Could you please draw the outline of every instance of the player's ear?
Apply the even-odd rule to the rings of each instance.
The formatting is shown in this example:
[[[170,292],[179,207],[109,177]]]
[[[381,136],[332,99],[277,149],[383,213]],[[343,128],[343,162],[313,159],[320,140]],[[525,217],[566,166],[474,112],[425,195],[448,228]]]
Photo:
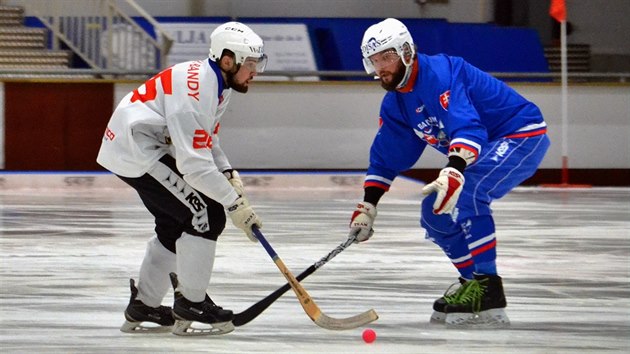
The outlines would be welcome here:
[[[222,55],[220,60],[219,63],[220,68],[224,71],[229,72],[235,72],[236,70],[235,60],[234,56],[231,52],[226,50]]]
[[[413,58],[413,52],[411,47],[409,43],[404,43],[403,46],[403,58],[404,62],[408,63],[409,61],[410,63]]]

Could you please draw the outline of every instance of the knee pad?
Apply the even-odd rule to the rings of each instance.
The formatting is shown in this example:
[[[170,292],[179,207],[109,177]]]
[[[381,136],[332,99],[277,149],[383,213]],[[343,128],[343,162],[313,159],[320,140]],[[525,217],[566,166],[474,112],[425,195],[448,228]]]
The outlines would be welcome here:
[[[225,227],[226,223],[226,219],[224,213],[222,218],[215,217],[209,221],[209,224],[206,230],[202,232],[200,232],[194,229],[186,229],[183,231],[191,235],[200,237],[205,239],[210,240],[216,241],[221,233],[222,233]]]
[[[430,239],[441,238],[461,232],[461,228],[453,219],[452,214],[447,214],[437,215],[433,213],[433,204],[436,198],[436,193],[433,193],[422,200],[421,211],[421,218],[420,223],[423,228],[427,231],[427,235]]]
[[[210,208],[206,208],[203,213],[194,214],[186,220],[181,221],[168,219],[162,219],[156,225],[155,230],[160,241],[164,247],[170,251],[175,253],[177,240],[181,237],[182,233],[186,233],[190,235],[199,237],[210,240],[216,241],[225,228],[226,222],[226,216],[221,206],[218,208],[214,206]]]
[[[464,229],[470,238],[472,242],[485,238],[495,233],[495,226],[492,215],[479,215],[463,220],[461,225]]]
[[[216,241],[221,233],[222,233],[226,225],[226,215],[222,205],[215,201],[204,196],[202,196],[205,206],[202,213],[193,214],[191,219],[188,225],[192,225],[188,228],[184,228],[184,232],[194,236],[198,236],[210,240]]]

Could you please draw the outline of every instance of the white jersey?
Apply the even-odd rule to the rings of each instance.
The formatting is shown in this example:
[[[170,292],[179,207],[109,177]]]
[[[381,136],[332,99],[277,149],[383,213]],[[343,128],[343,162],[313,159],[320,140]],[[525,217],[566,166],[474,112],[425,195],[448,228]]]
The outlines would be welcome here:
[[[225,86],[220,70],[216,64],[209,60],[200,60],[180,63],[164,70],[124,97],[115,110],[107,126],[97,160],[99,164],[117,175],[133,178],[141,176],[151,170],[162,156],[169,154],[175,158],[178,170],[184,175],[184,180],[194,188],[227,207],[238,198],[237,193],[221,172],[232,167],[220,147],[218,135],[221,115],[225,112],[232,90]]]

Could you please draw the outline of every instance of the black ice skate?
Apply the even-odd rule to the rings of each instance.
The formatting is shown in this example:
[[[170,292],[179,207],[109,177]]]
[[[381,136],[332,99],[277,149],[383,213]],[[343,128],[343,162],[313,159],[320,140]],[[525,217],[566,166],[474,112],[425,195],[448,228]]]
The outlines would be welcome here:
[[[175,293],[174,292],[175,299],[173,309],[173,315],[175,319],[175,324],[172,330],[173,334],[186,336],[199,335],[212,335],[225,334],[235,330],[232,321],[234,317],[232,310],[225,310],[221,307],[216,305],[207,294],[204,301],[200,302],[192,302],[185,298],[177,288],[178,284],[177,275],[174,273],[170,273],[171,280]],[[196,327],[191,327],[194,322]],[[198,323],[203,327],[197,327]]]
[[[165,332],[171,331],[174,321],[170,307],[162,306],[155,308],[148,306],[136,299],[138,292],[133,279],[130,279],[131,296],[129,304],[124,313],[126,321],[120,328],[121,332],[132,333]],[[151,326],[146,326],[147,323],[156,324]]]
[[[475,279],[465,282],[454,294],[445,296],[446,303],[445,310],[446,314],[445,323],[448,328],[500,328],[509,327],[510,322],[505,312],[507,304],[503,289],[501,276],[495,275],[481,275],[475,274]]]
[[[430,323],[443,324],[445,323],[446,315],[445,308],[447,304],[445,297],[453,287],[457,285],[457,283],[453,283],[446,292],[445,295],[435,300],[433,304],[433,312],[430,319]],[[459,284],[462,285],[466,282],[466,279],[462,277],[459,277]],[[453,294],[456,290],[452,292]]]

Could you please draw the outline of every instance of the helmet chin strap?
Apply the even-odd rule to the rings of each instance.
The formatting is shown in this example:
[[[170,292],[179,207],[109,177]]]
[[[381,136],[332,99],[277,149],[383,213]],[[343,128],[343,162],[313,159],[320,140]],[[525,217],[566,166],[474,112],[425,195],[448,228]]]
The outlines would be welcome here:
[[[405,64],[405,74],[402,79],[400,83],[398,84],[396,88],[399,89],[400,89],[406,86],[410,77],[412,70],[412,64],[409,65]]]

